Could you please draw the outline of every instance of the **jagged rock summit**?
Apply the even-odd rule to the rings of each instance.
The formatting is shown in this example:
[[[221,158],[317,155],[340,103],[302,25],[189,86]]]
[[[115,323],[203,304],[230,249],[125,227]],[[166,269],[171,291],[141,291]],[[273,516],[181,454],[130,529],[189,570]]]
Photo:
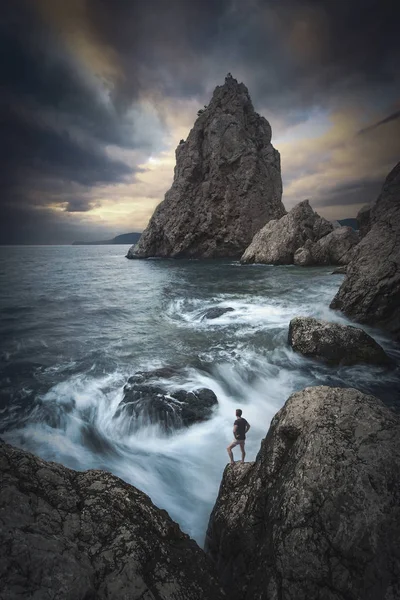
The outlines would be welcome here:
[[[223,85],[216,87],[210,103],[199,115],[186,141],[181,140],[176,150],[176,164],[172,186],[156,209],[138,244],[129,250],[127,258],[165,257],[182,258],[200,258],[239,257],[250,243],[255,233],[271,219],[280,219],[286,212],[281,200],[282,186],[279,152],[271,145],[271,127],[268,121],[254,111],[247,87],[228,74]]]

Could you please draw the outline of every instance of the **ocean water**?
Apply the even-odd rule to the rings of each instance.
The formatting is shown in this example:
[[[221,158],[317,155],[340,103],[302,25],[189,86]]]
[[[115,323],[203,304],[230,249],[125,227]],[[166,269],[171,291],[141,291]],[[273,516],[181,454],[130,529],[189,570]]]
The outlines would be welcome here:
[[[311,385],[351,386],[375,395],[394,408],[400,408],[400,371],[368,366],[332,368],[295,354],[286,343],[290,318],[300,315],[313,316],[347,324],[348,320],[328,307],[344,276],[331,275],[333,269],[245,265],[230,261],[185,261],[163,260],[131,261],[124,259],[128,246],[62,246],[56,247],[0,247],[0,435],[5,441],[77,470],[96,468],[108,470],[149,494],[155,504],[166,509],[182,528],[201,544],[227,459],[226,447],[231,440],[235,409],[239,407],[252,426],[247,439],[247,460],[254,460],[272,418],[292,392]],[[166,365],[177,368],[176,377],[163,383],[172,388],[211,388],[220,402],[210,421],[167,435],[154,425],[129,434],[122,418],[114,418],[127,378],[140,370],[149,370]],[[366,328],[399,364],[400,349],[381,332]],[[208,307],[229,307],[235,309],[214,320],[201,320]]]

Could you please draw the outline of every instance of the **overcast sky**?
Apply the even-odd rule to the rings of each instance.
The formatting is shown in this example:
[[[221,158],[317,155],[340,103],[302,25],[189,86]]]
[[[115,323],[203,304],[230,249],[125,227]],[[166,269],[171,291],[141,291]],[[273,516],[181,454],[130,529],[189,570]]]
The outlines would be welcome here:
[[[376,197],[386,175],[400,158],[400,59],[399,32],[400,3],[385,0],[107,0],[1,0],[1,100],[0,243],[69,243],[77,239],[100,239],[143,228],[172,182],[175,147],[192,127],[198,108],[209,102],[214,86],[222,84],[227,71],[248,87],[256,110],[271,122],[274,146],[280,151],[284,189],[283,201],[287,209],[307,197],[320,214],[331,219],[355,216],[359,208]]]

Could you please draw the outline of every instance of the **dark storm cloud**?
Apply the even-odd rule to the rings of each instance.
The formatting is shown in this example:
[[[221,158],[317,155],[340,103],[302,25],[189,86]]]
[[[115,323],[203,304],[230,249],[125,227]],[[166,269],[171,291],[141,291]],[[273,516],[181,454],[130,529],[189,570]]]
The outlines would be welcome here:
[[[109,105],[96,92],[87,75],[79,72],[78,66],[67,55],[56,32],[47,27],[34,9],[35,3],[27,0],[9,0],[8,14],[0,20],[0,47],[2,84],[5,92],[9,95],[7,100],[27,104],[34,109],[49,110],[57,110],[59,114],[70,119],[70,125],[76,125],[101,142],[126,147],[135,147],[134,139],[128,136],[124,121],[115,109],[115,105]]]
[[[391,122],[400,119],[400,110],[399,110],[376,123],[359,131],[358,135],[363,135],[361,134],[369,133],[373,131],[379,127],[383,125]]]
[[[87,212],[100,205],[101,204],[88,201],[84,198],[75,198],[68,201],[65,210],[68,212]]]
[[[120,182],[138,171],[121,161],[110,158],[105,150],[105,146],[135,147],[133,136],[129,136],[126,125],[113,108],[106,105],[68,59],[54,35],[47,30],[31,3],[16,0],[8,4],[4,3],[0,22],[1,102],[0,121],[1,135],[0,158],[0,219],[4,225],[0,243],[12,238],[26,241],[22,235],[24,219],[39,224],[44,228],[51,223],[51,230],[57,217],[38,213],[38,223],[29,207],[36,205],[53,205],[63,201],[63,196],[79,184],[82,195],[66,203],[66,210],[72,212],[86,212],[97,205],[88,198],[84,188]]]
[[[339,95],[354,94],[368,87],[371,94],[381,94],[398,80],[398,27],[399,7],[390,0],[358,0],[351,2],[333,2],[329,0],[250,0],[244,3],[238,0],[164,1],[89,0],[89,15],[102,42],[115,48],[129,76],[115,94],[130,99],[140,89],[161,88],[164,93],[179,96],[204,95],[211,85],[219,83],[227,71],[238,72],[248,84],[257,103],[266,103],[274,109],[299,112],[302,108],[310,108],[310,103],[332,103]]]
[[[110,157],[109,146],[149,154],[160,149],[166,124],[160,99],[196,98],[200,104],[207,102],[215,85],[220,84],[228,70],[247,84],[256,107],[280,116],[283,127],[307,120],[312,109],[332,110],[345,106],[394,110],[398,96],[400,54],[398,40],[399,6],[390,0],[355,0],[351,2],[324,0],[105,0],[52,0],[3,0],[0,26],[1,100],[8,108],[1,113],[2,134],[0,188],[0,203],[7,207],[9,226],[19,230],[23,208],[32,220],[31,207],[60,205],[68,213],[88,213],[97,204],[87,192],[91,187],[118,183],[135,173],[135,168]],[[100,66],[112,57],[112,68],[105,74],[92,69],[92,78],[83,57],[85,49],[78,46],[80,38],[95,49]],[[154,123],[144,122],[141,112],[133,110],[145,98],[158,110]],[[397,118],[399,113],[392,112],[390,117],[363,131],[371,131]],[[50,213],[42,221],[44,229],[61,217]],[[337,196],[338,201],[351,195],[350,191]],[[64,21],[66,9],[70,10],[68,24]],[[334,201],[330,194],[320,202]],[[293,179],[294,173],[285,175],[287,180]],[[0,218],[6,219],[5,208]]]
[[[7,178],[12,183],[14,179],[19,179],[29,171],[33,172],[39,177],[51,173],[53,178],[62,180],[66,183],[75,182],[88,186],[96,184],[109,183],[120,180],[131,172],[130,168],[124,163],[110,159],[102,152],[95,147],[87,146],[75,141],[70,133],[66,130],[56,131],[31,118],[22,109],[16,110],[9,106],[1,112],[0,120],[2,135],[0,150],[0,160]]]
[[[220,36],[226,25],[232,6],[231,0],[150,0],[134,0],[130,3],[123,0],[89,0],[88,7],[90,18],[102,43],[110,46],[117,52],[127,78],[115,91],[116,102],[123,105],[141,92],[160,91],[164,94],[180,97],[202,95],[207,87],[209,76],[208,70],[213,60],[213,49],[219,45]],[[225,74],[223,65],[221,74]],[[222,83],[220,74],[218,83]]]
[[[21,204],[15,202],[2,208],[2,218],[0,222],[0,238],[2,244],[70,244],[73,240],[80,241],[102,239],[109,239],[115,236],[118,232],[107,226],[98,226],[93,232],[93,227],[83,221],[71,221],[71,213],[65,212],[58,214],[47,208],[38,209],[28,204]]]
[[[356,206],[360,206],[370,204],[377,198],[382,188],[383,183],[382,178],[377,178],[370,180],[362,180],[344,185],[337,185],[332,189],[326,191],[323,198],[316,198],[314,204],[316,208],[320,207],[333,206],[344,207],[349,205]]]

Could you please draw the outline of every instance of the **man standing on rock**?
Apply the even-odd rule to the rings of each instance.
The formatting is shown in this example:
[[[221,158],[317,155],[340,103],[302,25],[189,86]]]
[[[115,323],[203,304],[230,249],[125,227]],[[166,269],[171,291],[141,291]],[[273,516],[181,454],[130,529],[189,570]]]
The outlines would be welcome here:
[[[235,420],[233,430],[234,437],[234,441],[227,447],[228,454],[230,458],[231,466],[235,463],[233,456],[232,450],[235,446],[240,445],[241,452],[242,458],[241,462],[244,463],[245,455],[245,444],[246,434],[250,428],[250,424],[242,417],[242,410],[237,408],[236,413],[237,420]]]

